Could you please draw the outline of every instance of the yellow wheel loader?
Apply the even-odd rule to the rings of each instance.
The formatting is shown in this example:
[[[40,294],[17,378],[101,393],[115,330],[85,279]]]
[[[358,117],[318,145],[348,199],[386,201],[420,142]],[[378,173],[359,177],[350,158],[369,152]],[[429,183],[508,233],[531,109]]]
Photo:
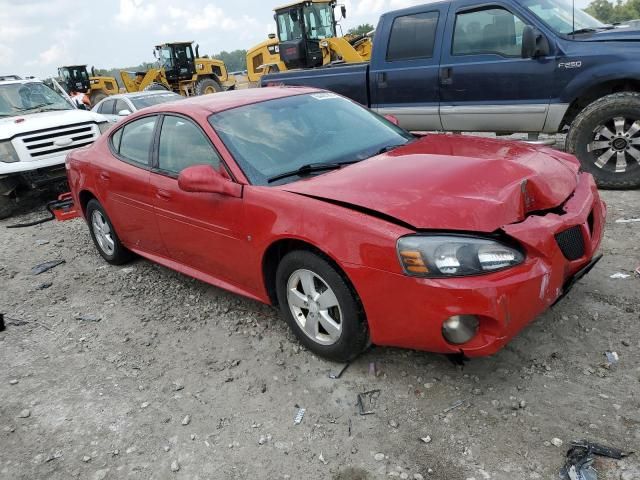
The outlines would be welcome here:
[[[337,5],[337,0],[305,0],[276,8],[274,18],[277,24],[278,36],[270,35],[269,39],[249,49],[246,57],[249,82],[258,82],[261,76],[265,74],[292,69],[314,68],[336,62],[347,63],[356,63],[369,61],[371,56],[372,41],[369,35],[351,35],[337,36],[337,22],[334,12]],[[342,18],[346,18],[346,7],[341,5]]]
[[[195,45],[195,56],[192,46],[193,42],[175,42],[156,46],[153,53],[159,63],[159,67],[150,69],[145,72],[133,72],[121,71],[120,75],[127,92],[136,92],[146,90],[170,90],[185,96],[201,95],[234,89],[236,82],[234,77],[229,75],[223,61],[199,56],[199,46]]]
[[[118,83],[114,77],[95,76],[95,69],[92,67],[91,77],[88,72],[86,65],[75,65],[73,66],[63,66],[58,68],[58,72],[59,82],[68,94],[72,90],[83,92],[89,96],[91,104],[94,105],[107,96],[117,94],[119,91]]]

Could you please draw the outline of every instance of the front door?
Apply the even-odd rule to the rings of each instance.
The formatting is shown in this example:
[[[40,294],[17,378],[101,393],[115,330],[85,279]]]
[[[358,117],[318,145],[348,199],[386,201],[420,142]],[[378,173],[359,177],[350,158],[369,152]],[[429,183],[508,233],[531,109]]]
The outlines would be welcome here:
[[[242,199],[219,194],[185,192],[179,188],[177,177],[184,168],[195,165],[210,165],[222,172],[227,172],[219,155],[202,129],[191,119],[182,116],[164,115],[162,122],[158,146],[156,165],[151,174],[151,190],[160,234],[170,257],[180,263],[223,280],[230,280],[237,276],[236,268],[245,243],[237,237],[237,226],[242,218]]]
[[[461,2],[452,6],[449,14],[440,69],[441,100],[440,111],[443,128],[447,130],[474,131],[537,132],[542,130],[547,116],[555,72],[554,54],[541,58],[522,58],[522,31],[527,22],[522,13],[513,10],[513,6],[499,3],[479,6]]]
[[[370,69],[371,95],[371,107],[381,114],[390,114],[397,117],[402,127],[411,130],[438,130],[442,128],[438,112],[439,102],[439,89],[438,76],[441,45],[449,4],[426,5],[414,13],[400,15],[384,24],[383,31],[377,34],[382,38],[389,38],[388,48],[384,57],[375,57],[372,61]]]

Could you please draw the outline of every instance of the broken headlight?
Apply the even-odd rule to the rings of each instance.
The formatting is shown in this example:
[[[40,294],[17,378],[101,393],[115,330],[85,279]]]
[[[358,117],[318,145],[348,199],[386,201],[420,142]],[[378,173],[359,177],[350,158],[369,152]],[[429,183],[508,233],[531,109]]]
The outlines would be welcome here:
[[[0,141],[0,162],[9,163],[19,162],[19,158],[13,146],[10,141]]]
[[[518,265],[524,261],[524,256],[522,252],[513,247],[492,239],[461,235],[414,235],[403,237],[398,240],[397,247],[399,258],[404,271],[407,275],[421,277],[441,277],[478,275],[492,272]]]

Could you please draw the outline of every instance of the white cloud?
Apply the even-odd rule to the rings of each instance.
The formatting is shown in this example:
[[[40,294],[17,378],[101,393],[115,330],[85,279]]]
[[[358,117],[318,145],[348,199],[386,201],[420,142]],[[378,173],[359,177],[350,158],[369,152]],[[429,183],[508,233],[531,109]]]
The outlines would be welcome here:
[[[138,25],[142,24],[146,24],[155,19],[157,12],[156,6],[152,4],[147,3],[143,0],[120,0],[119,5],[119,10],[116,16],[116,20],[120,23],[126,25],[134,24]]]
[[[0,43],[0,66],[7,66],[11,64],[13,60],[14,56],[14,50],[8,46]],[[8,72],[2,72],[5,73],[10,73]]]

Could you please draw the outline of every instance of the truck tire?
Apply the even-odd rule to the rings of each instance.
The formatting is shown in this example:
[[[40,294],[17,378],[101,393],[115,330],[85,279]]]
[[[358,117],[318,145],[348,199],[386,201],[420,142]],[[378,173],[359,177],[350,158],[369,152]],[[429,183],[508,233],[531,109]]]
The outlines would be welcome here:
[[[208,94],[216,93],[222,91],[220,84],[215,80],[211,78],[203,78],[196,83],[195,88],[195,94],[198,96]]]
[[[584,171],[592,173],[599,187],[617,189],[628,189],[640,187],[640,94],[633,92],[622,92],[608,95],[596,100],[581,111],[572,123],[566,139],[566,150],[578,157]]]
[[[143,91],[154,91],[161,90],[168,91],[169,89],[163,84],[159,82],[152,82],[143,89]]]
[[[12,215],[15,208],[15,203],[13,199],[6,195],[0,195],[0,220],[8,218]]]
[[[94,92],[90,97],[91,106],[93,107],[94,106],[99,102],[108,96],[104,92],[100,91],[98,92]]]

